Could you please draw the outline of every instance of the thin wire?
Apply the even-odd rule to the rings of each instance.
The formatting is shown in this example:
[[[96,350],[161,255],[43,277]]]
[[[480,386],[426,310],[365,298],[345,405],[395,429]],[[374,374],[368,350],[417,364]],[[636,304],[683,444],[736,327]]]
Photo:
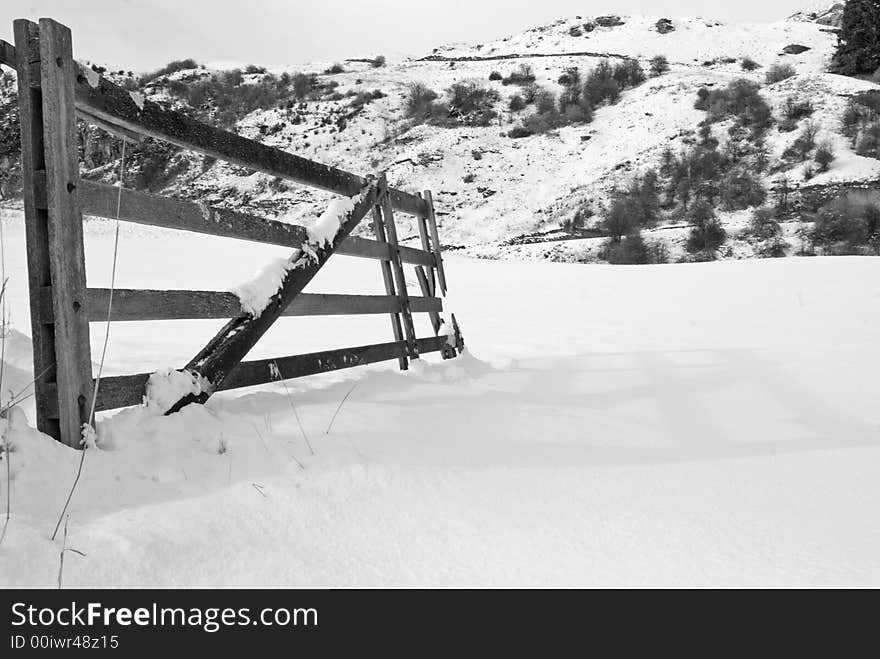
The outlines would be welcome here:
[[[5,363],[6,322],[6,287],[7,283],[5,267],[5,244],[3,230],[2,208],[0,210],[0,278],[2,278],[2,291],[0,291],[0,305],[2,305],[2,321],[0,343],[0,404],[2,404],[2,386]],[[11,462],[9,428],[7,427],[4,436],[3,448],[6,454],[6,474],[7,480],[5,518],[0,538],[0,546],[4,541],[11,516]],[[4,409],[0,414],[6,414]],[[12,405],[13,399],[9,404]]]
[[[115,227],[114,247],[111,274],[111,280],[107,314],[106,329],[99,368],[95,382],[88,421],[88,426],[93,428],[97,397],[109,340],[116,272],[119,240],[121,202],[125,168],[125,153],[127,141],[125,136],[123,136],[119,178]],[[54,542],[82,473],[87,447],[83,446],[76,475],[51,538]]]
[[[108,349],[115,285],[120,228],[120,220],[122,192],[124,183],[125,157],[127,138],[122,136],[122,149],[116,211],[114,245],[106,325],[105,334],[99,367],[94,387],[89,417],[89,425],[93,427],[97,397],[103,370],[107,348]]]

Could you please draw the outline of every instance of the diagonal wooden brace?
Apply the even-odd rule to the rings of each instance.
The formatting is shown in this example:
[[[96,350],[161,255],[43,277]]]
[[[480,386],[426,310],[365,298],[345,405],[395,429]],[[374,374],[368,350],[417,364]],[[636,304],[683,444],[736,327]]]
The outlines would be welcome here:
[[[287,272],[277,293],[271,297],[269,303],[258,317],[245,312],[228,322],[220,331],[183,369],[200,382],[201,393],[186,395],[174,404],[165,414],[171,414],[192,403],[203,403],[210,397],[237,366],[251,349],[301,292],[355,227],[372,209],[378,198],[376,184],[370,180],[356,199],[354,207],[342,220],[340,228],[330,245],[309,244],[296,261],[296,265]]]

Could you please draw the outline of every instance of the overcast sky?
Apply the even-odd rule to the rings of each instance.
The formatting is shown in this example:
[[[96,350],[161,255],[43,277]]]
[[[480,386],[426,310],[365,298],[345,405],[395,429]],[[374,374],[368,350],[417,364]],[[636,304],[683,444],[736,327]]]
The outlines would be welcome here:
[[[1,0],[0,5],[0,38],[12,42],[12,19],[53,17],[73,29],[75,56],[121,68],[140,70],[155,68],[171,60],[192,57],[202,62],[225,61],[270,65],[341,59],[382,53],[390,55],[422,55],[440,44],[453,41],[478,42],[499,38],[558,18],[610,14],[648,14],[668,17],[701,16],[733,21],[777,21],[800,9],[822,4],[821,0],[732,0],[709,2],[693,0],[251,0],[247,2],[224,0]]]

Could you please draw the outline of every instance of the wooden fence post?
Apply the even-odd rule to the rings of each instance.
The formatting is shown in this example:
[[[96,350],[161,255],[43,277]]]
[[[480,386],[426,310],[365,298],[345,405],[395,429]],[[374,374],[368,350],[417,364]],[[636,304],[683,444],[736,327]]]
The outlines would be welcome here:
[[[432,194],[429,189],[424,192],[424,199],[427,205],[427,222],[430,229],[436,263],[437,275],[439,280],[440,288],[444,296],[446,295],[447,287],[442,258],[441,248],[433,204]]]
[[[391,202],[387,193],[388,188],[386,176],[384,172],[380,176],[379,182],[382,192],[381,197],[382,215],[390,249],[391,265],[397,285],[397,293],[401,306],[401,315],[410,359],[417,359],[419,356],[406,281],[400,255],[399,245]]]
[[[86,289],[82,221],[77,192],[79,182],[75,116],[74,83],[77,65],[73,59],[71,31],[51,19],[41,19],[39,25],[39,52],[33,47],[34,24],[25,22],[16,22],[16,41],[30,44],[18,57],[19,70],[28,69],[28,79],[23,84],[34,86],[35,64],[39,63],[39,90],[42,118],[36,112],[36,94],[29,95],[29,155],[22,169],[29,169],[25,197],[32,196],[32,218],[27,222],[34,225],[29,236],[29,269],[32,261],[31,284],[32,309],[44,286],[50,285],[53,317],[50,331],[45,325],[34,331],[35,377],[39,375],[50,348],[45,342],[48,334],[54,334],[54,380],[57,384],[58,414],[56,438],[71,447],[81,448],[82,426],[88,422],[93,385],[88,321],[85,312]],[[43,163],[45,170],[45,209],[35,213],[33,177]],[[36,152],[40,142],[34,138],[38,122],[42,124],[42,157]],[[48,254],[48,282],[43,260]],[[32,247],[41,253],[35,257],[30,256]],[[37,278],[40,285],[33,286]]]
[[[23,197],[25,217],[26,249],[30,303],[37,427],[40,431],[57,439],[61,438],[59,420],[48,416],[44,405],[40,405],[47,384],[56,382],[54,324],[42,317],[39,297],[35,292],[51,286],[49,259],[48,212],[44,206],[37,208],[35,171],[45,171],[43,131],[42,93],[40,87],[40,71],[39,30],[36,24],[24,19],[14,21],[16,63],[20,119]]]
[[[382,218],[381,205],[377,203],[373,209],[373,228],[376,241],[387,245],[387,240]],[[380,260],[380,268],[382,273],[386,294],[392,296],[396,296],[393,275],[390,261],[386,260]],[[399,311],[394,311],[390,315],[392,329],[394,340],[398,342],[403,340],[403,333]],[[398,358],[400,370],[408,370],[408,357],[403,355]]]

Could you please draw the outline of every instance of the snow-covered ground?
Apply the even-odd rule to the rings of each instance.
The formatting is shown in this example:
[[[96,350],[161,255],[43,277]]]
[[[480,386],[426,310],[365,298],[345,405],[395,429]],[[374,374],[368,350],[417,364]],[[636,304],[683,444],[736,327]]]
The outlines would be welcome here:
[[[402,374],[390,363],[223,394],[168,418],[135,409],[104,416],[99,423],[99,448],[86,451],[84,474],[71,504],[67,545],[86,554],[65,555],[64,586],[210,586],[697,585],[880,586],[880,408],[876,405],[880,315],[880,258],[811,258],[652,266],[597,266],[476,260],[448,255],[450,294],[445,306],[459,318],[470,353],[447,363],[432,354]],[[0,585],[56,586],[61,544],[49,540],[81,455],[27,428],[19,413],[11,418],[11,520],[0,550]],[[124,225],[117,286],[231,288],[285,250]],[[106,370],[117,373],[182,365],[209,338],[219,322],[114,323]],[[389,340],[387,317],[283,319],[256,348],[256,357]],[[3,211],[12,321],[17,331],[28,333],[23,234],[19,214]],[[319,292],[381,292],[377,262],[335,257],[308,290]],[[89,285],[108,285],[112,225],[89,221],[85,226]],[[28,342],[21,334],[9,335],[5,376],[27,382]],[[94,324],[92,353],[97,355],[104,326]],[[0,502],[6,507],[6,465],[0,471]],[[324,432],[343,398],[350,392],[328,435]],[[301,432],[290,404],[294,403],[314,455]]]

